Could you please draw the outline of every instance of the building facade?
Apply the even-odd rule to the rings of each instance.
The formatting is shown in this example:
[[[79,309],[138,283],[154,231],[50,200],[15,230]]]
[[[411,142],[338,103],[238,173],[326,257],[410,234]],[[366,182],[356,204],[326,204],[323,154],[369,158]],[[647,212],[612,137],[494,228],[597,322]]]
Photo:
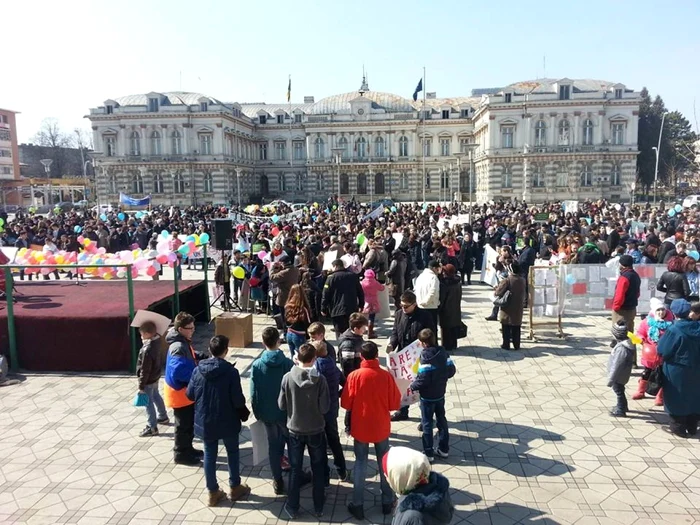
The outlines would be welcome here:
[[[15,111],[0,108],[0,181],[2,185],[2,204],[17,204],[21,202],[22,198],[21,193],[13,188],[13,181],[19,180],[20,176],[20,163],[18,145]]]
[[[490,90],[474,90],[480,96],[412,100],[388,93],[371,91],[364,79],[359,90],[318,100],[306,96],[303,104],[226,103],[203,94],[178,92],[135,95],[105,101],[103,105],[90,110],[97,168],[96,191],[100,202],[117,202],[120,191],[135,197],[152,195],[154,204],[246,203],[276,197],[291,201],[320,201],[332,193],[365,201],[385,197],[401,201],[462,199],[480,202],[502,198],[524,199],[530,202],[578,198],[626,198],[635,179],[639,94],[621,84],[590,80],[542,79]]]

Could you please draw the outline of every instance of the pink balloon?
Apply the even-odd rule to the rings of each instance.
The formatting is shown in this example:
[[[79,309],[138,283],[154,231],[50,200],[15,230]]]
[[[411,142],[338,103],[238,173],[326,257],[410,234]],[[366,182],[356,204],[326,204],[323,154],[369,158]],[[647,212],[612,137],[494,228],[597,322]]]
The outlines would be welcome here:
[[[81,235],[77,237],[77,241],[81,244],[84,242],[85,238]]]
[[[137,278],[139,274],[139,269],[135,268],[137,267],[132,267],[132,276],[133,278]]]
[[[167,255],[167,259],[170,264],[171,264],[177,260],[177,256],[176,254],[171,252]]]
[[[165,254],[161,254],[157,256],[156,261],[160,262],[158,263],[164,264],[168,262],[168,256]]]
[[[150,276],[154,276],[157,272],[157,270],[152,266],[150,266],[146,271],[147,275]]]
[[[262,260],[267,256],[267,252],[263,250],[261,250],[257,255],[260,260]]]

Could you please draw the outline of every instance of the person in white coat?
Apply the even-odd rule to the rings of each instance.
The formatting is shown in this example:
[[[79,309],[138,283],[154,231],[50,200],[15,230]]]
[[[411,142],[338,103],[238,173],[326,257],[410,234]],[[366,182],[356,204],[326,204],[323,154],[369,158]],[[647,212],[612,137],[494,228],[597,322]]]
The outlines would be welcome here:
[[[429,312],[433,318],[435,326],[437,326],[438,318],[438,311],[440,291],[440,284],[438,276],[440,272],[440,262],[436,260],[431,260],[426,269],[417,277],[414,289],[418,307]]]

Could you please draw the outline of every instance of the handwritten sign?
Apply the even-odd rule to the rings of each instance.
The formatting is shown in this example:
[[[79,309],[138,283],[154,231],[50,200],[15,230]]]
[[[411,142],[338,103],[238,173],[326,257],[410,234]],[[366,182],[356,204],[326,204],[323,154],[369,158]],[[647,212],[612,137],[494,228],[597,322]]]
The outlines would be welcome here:
[[[402,395],[401,406],[407,406],[418,402],[420,398],[419,394],[412,392],[409,388],[410,384],[414,381],[417,375],[422,347],[419,341],[417,340],[406,347],[399,351],[389,353],[387,357],[388,370],[393,376]]]

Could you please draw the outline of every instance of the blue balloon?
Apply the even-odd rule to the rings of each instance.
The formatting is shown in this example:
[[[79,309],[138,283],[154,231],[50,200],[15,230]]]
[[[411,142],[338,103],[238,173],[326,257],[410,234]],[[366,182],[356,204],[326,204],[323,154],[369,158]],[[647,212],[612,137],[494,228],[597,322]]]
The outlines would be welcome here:
[[[690,257],[697,261],[700,259],[700,254],[699,252],[695,250],[692,250],[687,252]]]
[[[186,242],[192,241],[193,242],[195,242],[195,237],[193,235],[189,235],[188,237],[187,235]]]
[[[568,274],[565,280],[567,284],[572,285],[576,283],[576,279],[572,274]]]
[[[138,211],[135,215],[135,216],[137,219],[141,219],[144,215],[144,213],[140,211]]]
[[[676,204],[675,209],[675,210],[677,213],[681,213],[683,210],[683,208],[681,204]]]
[[[395,213],[397,210],[396,206],[391,206],[390,211],[393,213]]]
[[[167,239],[170,235],[170,234],[167,230],[163,230],[160,235],[163,239]]]
[[[272,216],[272,221],[276,224],[279,220],[279,218],[276,214]]]
[[[100,218],[102,221],[106,221],[107,219],[107,218],[106,214],[102,213],[100,216]]]
[[[676,214],[676,210],[674,209],[670,209],[668,212],[668,216],[670,217],[674,217]]]
[[[80,233],[82,231],[82,227],[78,225],[77,224],[74,228],[74,232],[76,233]]]
[[[209,234],[205,233],[204,233],[199,236],[200,241],[200,244],[204,245],[209,243],[210,239],[210,238]]]
[[[118,219],[121,221],[123,221],[125,218],[125,214],[123,213],[119,213],[118,215]]]

